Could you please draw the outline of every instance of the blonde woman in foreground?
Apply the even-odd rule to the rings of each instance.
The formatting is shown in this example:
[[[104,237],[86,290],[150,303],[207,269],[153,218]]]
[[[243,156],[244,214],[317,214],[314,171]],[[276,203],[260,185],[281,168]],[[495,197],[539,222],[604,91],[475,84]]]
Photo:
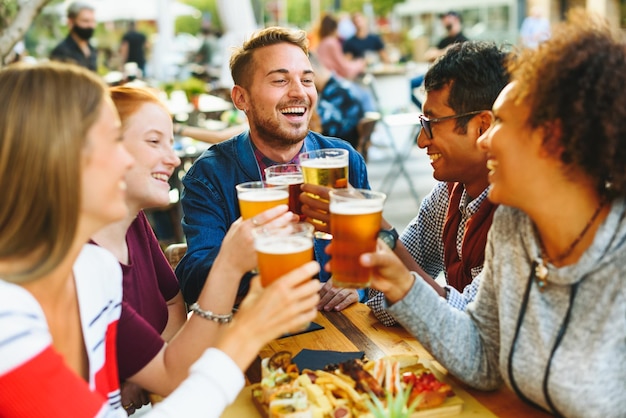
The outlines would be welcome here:
[[[122,219],[127,213],[124,177],[134,161],[122,145],[119,118],[102,81],[86,70],[69,64],[47,63],[35,66],[11,66],[0,72],[0,177],[3,202],[0,206],[0,388],[0,415],[4,417],[126,417],[121,405],[117,366],[116,336],[118,328],[135,326],[137,315],[126,315],[122,300],[122,274],[118,261],[106,250],[86,243],[93,234],[108,224]],[[319,282],[310,279],[318,270],[318,264],[311,262],[292,272],[268,288],[262,290],[257,278],[234,319],[226,312],[211,313],[200,309],[189,321],[218,323],[223,329],[213,347],[205,350],[191,368],[183,383],[149,413],[151,417],[197,416],[218,417],[244,385],[243,373],[264,344],[286,332],[296,331],[316,316]],[[166,377],[167,358],[161,353],[128,380],[150,390]],[[226,261],[221,271],[224,275],[231,266]],[[246,227],[241,221],[234,229]],[[134,343],[140,345],[144,342],[139,337]]]

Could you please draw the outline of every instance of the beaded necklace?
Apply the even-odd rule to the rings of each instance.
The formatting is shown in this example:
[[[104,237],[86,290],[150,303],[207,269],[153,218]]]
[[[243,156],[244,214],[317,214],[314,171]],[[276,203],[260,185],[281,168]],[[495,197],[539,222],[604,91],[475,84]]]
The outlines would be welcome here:
[[[548,284],[548,271],[547,264],[550,263],[554,265],[559,263],[571,255],[573,251],[588,231],[599,215],[606,202],[603,198],[599,204],[594,213],[585,226],[579,234],[568,247],[567,249],[555,258],[551,259],[548,255],[543,242],[540,236],[535,229],[540,246],[540,262],[537,263],[535,267],[535,279],[540,291],[544,291]]]

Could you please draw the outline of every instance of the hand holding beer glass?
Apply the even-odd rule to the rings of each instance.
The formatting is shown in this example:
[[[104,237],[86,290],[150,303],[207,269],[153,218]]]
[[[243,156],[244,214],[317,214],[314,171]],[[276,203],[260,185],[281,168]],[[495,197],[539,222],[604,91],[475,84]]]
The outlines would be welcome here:
[[[361,254],[375,251],[378,234],[380,229],[384,202],[386,198],[385,194],[369,190],[357,189],[340,189],[330,191],[330,206],[331,232],[333,237],[331,270],[333,283],[336,287],[357,288],[364,288],[369,286],[371,278],[371,269],[361,266],[359,259]]]
[[[304,183],[324,186],[336,189],[348,188],[348,178],[349,154],[346,149],[321,149],[303,153],[299,155],[300,163],[303,173]],[[332,236],[323,232],[317,232],[315,237],[323,239],[332,239]],[[325,226],[320,220],[310,219],[313,224]],[[318,196],[310,195],[318,200],[325,200]]]
[[[348,187],[348,175],[349,155],[348,150],[331,148],[327,149],[322,149],[301,153],[299,157],[305,183],[314,184],[335,188],[344,188]]]
[[[253,181],[236,185],[237,194],[241,215],[243,219],[249,219],[262,212],[281,204],[288,204],[289,194],[287,185],[278,185],[274,186],[262,181]]]
[[[292,223],[280,226],[262,226],[255,228],[253,232],[255,249],[257,253],[258,267],[261,278],[262,287],[267,287],[278,278],[313,259],[313,226],[307,222]]]
[[[280,227],[262,226],[254,229],[253,233],[261,284],[265,288],[287,273],[313,260],[313,234],[314,228],[311,224],[304,222],[290,223]],[[310,323],[305,323],[302,328],[304,330],[309,327]]]
[[[304,220],[302,216],[301,203],[299,198],[301,191],[301,186],[303,183],[303,176],[300,165],[294,164],[281,164],[279,165],[271,166],[265,169],[265,173],[266,183],[274,186],[287,185],[289,193],[289,210],[299,216],[301,220]]]

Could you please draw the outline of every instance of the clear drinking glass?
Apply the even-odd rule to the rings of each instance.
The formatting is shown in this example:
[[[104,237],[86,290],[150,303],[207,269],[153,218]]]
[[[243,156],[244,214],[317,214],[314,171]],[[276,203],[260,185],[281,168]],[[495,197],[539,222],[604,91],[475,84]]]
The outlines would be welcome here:
[[[302,168],[304,182],[308,184],[312,184],[335,188],[348,188],[348,173],[349,157],[348,150],[342,149],[321,149],[303,153],[299,155],[300,165]]]
[[[261,226],[253,229],[254,243],[258,261],[258,268],[262,285],[266,287],[283,275],[308,262],[313,260],[313,234],[314,228],[311,224],[304,222],[292,223],[279,227],[271,227]]]
[[[352,288],[364,288],[369,286],[371,278],[371,269],[362,267],[358,261],[361,254],[375,251],[378,234],[381,226],[382,213],[386,194],[369,190],[357,189],[339,189],[330,192],[330,205],[331,233],[333,238],[332,257],[332,277],[334,286]]]
[[[299,155],[300,165],[302,169],[304,183],[324,186],[336,189],[348,188],[349,164],[349,155],[347,149],[321,149],[303,153]],[[315,234],[316,238],[323,239],[332,239],[332,235],[318,230]],[[314,219],[310,221],[316,224],[326,225],[322,222]],[[313,198],[326,201],[318,196],[310,194]]]
[[[260,181],[253,181],[236,185],[237,194],[241,215],[245,219],[249,219],[264,211],[281,204],[288,204],[289,194],[288,185],[272,185],[266,182]]]
[[[301,186],[303,183],[303,177],[301,167],[296,164],[281,164],[266,168],[265,173],[266,183],[273,185],[287,185],[289,192],[289,209],[294,213],[300,216],[302,221],[302,216],[301,203],[299,198],[301,191]]]

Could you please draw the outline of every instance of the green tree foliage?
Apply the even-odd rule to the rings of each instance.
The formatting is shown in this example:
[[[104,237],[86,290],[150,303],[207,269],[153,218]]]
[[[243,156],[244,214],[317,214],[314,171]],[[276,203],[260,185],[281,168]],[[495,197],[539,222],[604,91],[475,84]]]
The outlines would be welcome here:
[[[341,11],[350,13],[364,10],[364,5],[368,3],[372,4],[373,9],[375,16],[387,16],[393,10],[393,6],[398,3],[404,2],[406,0],[340,0],[340,10],[334,10],[335,4],[335,0],[320,0],[320,8],[322,12],[334,12]],[[310,24],[310,0],[289,0],[289,23],[306,24]]]
[[[296,26],[305,29],[310,28],[313,24],[311,16],[311,0],[287,0],[287,13],[289,25]],[[372,3],[375,16],[386,16],[392,11],[395,4],[403,2],[405,0],[340,0],[341,11],[350,12],[362,11],[366,3]],[[204,12],[208,12],[211,16],[213,27],[218,29],[222,29],[217,9],[217,4],[216,0],[179,0],[194,7]],[[177,32],[186,32],[194,34],[198,33],[203,19],[198,19],[188,16],[177,18],[176,29]],[[274,18],[268,11],[268,4],[274,0],[250,0],[255,10],[260,7],[263,11],[264,21],[265,25],[276,23]],[[337,0],[319,0],[321,12],[336,12],[334,8]]]
[[[208,16],[210,16],[212,29],[213,28],[221,31],[222,29],[218,13],[216,0],[179,0],[183,3],[187,4],[196,8],[203,13],[203,17],[199,18],[195,18],[191,16],[182,16],[176,19],[176,32],[184,32],[193,34],[197,34],[200,30],[204,19]]]
[[[13,48],[16,43],[23,38],[25,33],[28,29],[32,22],[42,9],[50,0],[0,0],[0,68],[6,63],[11,62],[14,57]]]
[[[4,30],[9,26],[16,14],[18,9],[17,2],[16,0],[0,0],[0,31]]]

